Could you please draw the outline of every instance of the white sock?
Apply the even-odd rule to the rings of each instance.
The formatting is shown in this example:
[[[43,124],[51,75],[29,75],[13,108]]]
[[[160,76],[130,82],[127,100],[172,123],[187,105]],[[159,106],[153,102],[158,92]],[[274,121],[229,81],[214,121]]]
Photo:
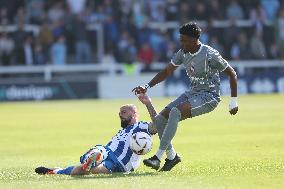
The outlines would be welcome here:
[[[162,157],[165,151],[165,150],[158,149],[158,150],[155,155],[157,156],[160,161]]]
[[[176,154],[175,150],[174,149],[174,148],[169,149],[171,150],[166,150],[167,159],[172,160],[175,158]]]

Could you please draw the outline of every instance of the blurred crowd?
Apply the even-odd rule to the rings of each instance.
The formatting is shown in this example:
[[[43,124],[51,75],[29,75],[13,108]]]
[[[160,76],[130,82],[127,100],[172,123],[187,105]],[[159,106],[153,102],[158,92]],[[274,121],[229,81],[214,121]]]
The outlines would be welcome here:
[[[39,65],[52,64],[59,65],[69,63],[91,63],[95,62],[108,63],[133,63],[138,62],[148,66],[154,62],[168,62],[179,46],[178,26],[183,23],[194,20],[201,23],[203,32],[200,41],[215,48],[226,58],[230,60],[273,59],[284,59],[284,0],[159,0],[28,0],[0,0],[0,65]],[[104,36],[104,56],[98,57],[97,51],[98,31],[90,28],[95,24],[102,25]],[[31,25],[39,27],[39,32],[33,32],[27,29]],[[13,31],[6,31],[3,27],[16,26]],[[228,24],[216,24],[216,21],[223,21]],[[236,24],[241,20],[250,24]],[[173,28],[170,23],[178,23]]]

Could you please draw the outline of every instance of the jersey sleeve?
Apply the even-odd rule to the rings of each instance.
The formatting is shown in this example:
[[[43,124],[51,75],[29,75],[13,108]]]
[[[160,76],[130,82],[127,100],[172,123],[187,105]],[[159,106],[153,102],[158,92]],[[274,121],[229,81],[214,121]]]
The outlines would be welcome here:
[[[182,63],[183,53],[181,49],[180,50],[176,52],[173,56],[171,60],[171,64],[173,64],[175,66],[180,66]]]
[[[220,72],[224,71],[228,66],[229,65],[227,61],[221,56],[217,50],[213,50],[215,51],[209,53],[209,66],[214,69],[218,70]]]
[[[145,132],[149,134],[150,136],[149,127],[149,123],[148,122],[144,122],[140,121],[138,124],[138,126],[134,129],[133,133],[140,132]]]

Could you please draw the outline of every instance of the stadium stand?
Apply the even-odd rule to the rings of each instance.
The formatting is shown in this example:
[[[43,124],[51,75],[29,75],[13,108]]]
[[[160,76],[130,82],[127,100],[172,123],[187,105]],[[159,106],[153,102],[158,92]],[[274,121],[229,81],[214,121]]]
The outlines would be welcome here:
[[[215,48],[236,67],[238,72],[242,74],[252,72],[277,70],[283,74],[284,44],[284,0],[252,0],[246,1],[236,0],[116,0],[20,0],[0,0],[0,75],[1,83],[31,81],[42,81],[46,82],[63,79],[68,80],[93,80],[99,75],[107,73],[138,74],[142,72],[155,72],[163,67],[171,58],[178,48],[178,28],[180,24],[194,20],[202,27],[203,33],[200,39],[204,44],[208,44]]]

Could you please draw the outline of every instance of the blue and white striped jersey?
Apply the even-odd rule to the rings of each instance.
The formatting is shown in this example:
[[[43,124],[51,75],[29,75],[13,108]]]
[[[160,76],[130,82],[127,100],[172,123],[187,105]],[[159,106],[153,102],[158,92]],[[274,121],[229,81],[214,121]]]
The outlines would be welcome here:
[[[123,167],[124,167],[125,171],[130,171],[137,168],[139,166],[140,162],[140,156],[132,152],[130,148],[130,138],[134,133],[139,132],[145,132],[149,134],[150,135],[149,131],[148,130],[149,123],[140,121],[119,131],[106,146],[107,147],[112,151],[113,151],[118,160]]]

